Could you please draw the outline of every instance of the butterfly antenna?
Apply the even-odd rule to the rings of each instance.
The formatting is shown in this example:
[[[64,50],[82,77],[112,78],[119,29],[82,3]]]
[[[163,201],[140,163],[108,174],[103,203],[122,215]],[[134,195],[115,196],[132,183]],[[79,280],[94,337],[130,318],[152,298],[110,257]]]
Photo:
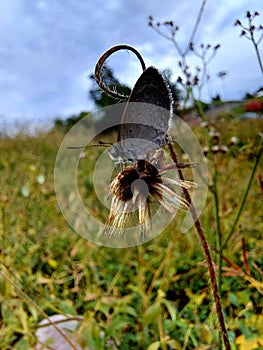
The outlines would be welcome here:
[[[94,145],[80,146],[68,146],[67,149],[84,149],[84,150],[95,147],[108,147],[112,145],[112,143],[110,143],[99,141],[99,144]]]

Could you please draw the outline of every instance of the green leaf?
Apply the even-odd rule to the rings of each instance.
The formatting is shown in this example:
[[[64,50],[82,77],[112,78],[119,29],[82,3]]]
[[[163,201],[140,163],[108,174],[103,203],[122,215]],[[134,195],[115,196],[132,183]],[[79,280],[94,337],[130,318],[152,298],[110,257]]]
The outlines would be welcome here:
[[[158,350],[160,346],[160,341],[158,341],[153,343],[146,349],[149,350]]]
[[[238,306],[239,302],[238,304],[237,296],[235,294],[231,293],[229,295],[229,300],[232,305]]]
[[[22,337],[15,345],[13,349],[16,350],[30,350],[31,348],[30,344],[28,342],[25,338],[26,337]]]
[[[151,323],[155,323],[161,314],[162,313],[162,309],[160,303],[155,303],[147,309],[144,315],[143,320],[143,324],[146,325],[150,324]]]
[[[112,335],[116,334],[116,332],[123,329],[126,325],[130,323],[128,318],[120,315],[118,315],[111,321],[109,326],[106,331],[107,333],[107,335]]]
[[[167,341],[167,346],[168,344],[170,348],[171,346],[171,349],[179,349],[181,348],[179,343],[177,343],[179,342],[173,339],[172,339]]]
[[[162,302],[166,307],[170,315],[172,320],[175,321],[177,317],[176,310],[174,306],[171,302],[165,299],[163,299]]]
[[[72,301],[68,300],[62,300],[60,304],[60,306],[62,313],[64,313],[69,315],[73,315],[77,312],[76,311],[74,307]]]
[[[124,305],[120,305],[122,306],[117,306],[115,310],[116,315],[118,313],[126,314],[136,317],[138,317],[138,314],[134,308],[130,306]]]

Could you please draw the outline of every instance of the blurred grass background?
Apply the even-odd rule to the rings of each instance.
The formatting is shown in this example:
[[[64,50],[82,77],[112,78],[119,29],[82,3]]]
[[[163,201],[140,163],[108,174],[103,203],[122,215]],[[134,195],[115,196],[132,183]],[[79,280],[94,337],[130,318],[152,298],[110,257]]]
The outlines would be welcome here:
[[[55,128],[48,132],[38,132],[31,136],[22,131],[11,137],[0,135],[0,203],[1,207],[0,222],[1,271],[0,280],[0,349],[34,349],[36,339],[34,334],[39,322],[44,316],[21,294],[20,289],[48,315],[57,314],[83,315],[84,319],[79,331],[79,340],[83,348],[98,349],[217,349],[217,323],[201,247],[194,229],[182,235],[178,229],[183,216],[177,216],[174,222],[156,239],[142,246],[123,249],[114,249],[97,246],[74,233],[67,224],[57,204],[53,176],[56,154],[65,133]],[[237,228],[224,253],[231,262],[224,262],[222,289],[222,303],[233,349],[263,349],[263,253],[263,194],[261,186],[263,172],[262,160],[255,177]],[[221,143],[226,146],[234,135],[239,141],[224,154],[219,154],[207,163],[211,174],[216,160],[218,169],[218,190],[223,235],[230,230],[243,192],[247,185],[259,143],[259,133],[263,128],[263,120],[259,118],[241,120],[228,114],[221,114],[214,119],[215,128],[220,133]],[[210,193],[200,219],[211,247],[215,246],[215,224],[213,199]],[[88,193],[90,184],[87,166],[80,169],[84,195]],[[192,128],[201,144],[205,147],[204,128],[199,121]],[[88,166],[94,159],[96,149],[87,150],[84,161]],[[245,243],[249,272],[245,267],[242,251],[242,238]],[[100,203],[94,210],[100,215]],[[212,254],[216,262],[216,253]]]

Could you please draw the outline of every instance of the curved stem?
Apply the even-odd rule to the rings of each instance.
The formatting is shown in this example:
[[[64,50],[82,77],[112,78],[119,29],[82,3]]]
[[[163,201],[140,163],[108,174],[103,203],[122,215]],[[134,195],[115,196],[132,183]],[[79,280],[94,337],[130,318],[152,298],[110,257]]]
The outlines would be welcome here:
[[[129,45],[124,44],[122,45],[117,45],[111,48],[104,53],[99,59],[95,67],[95,72],[94,77],[99,87],[105,92],[115,98],[124,99],[130,97],[119,93],[116,91],[110,89],[106,86],[102,80],[101,75],[101,70],[105,61],[114,53],[121,50],[128,50],[133,52],[137,57],[140,62],[143,72],[146,68],[146,66],[142,56],[141,55],[135,48]]]

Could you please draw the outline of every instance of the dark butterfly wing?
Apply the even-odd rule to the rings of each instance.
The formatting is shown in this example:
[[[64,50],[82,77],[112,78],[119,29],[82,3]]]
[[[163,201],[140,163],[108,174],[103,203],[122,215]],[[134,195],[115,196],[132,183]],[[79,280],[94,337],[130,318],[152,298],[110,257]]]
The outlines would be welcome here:
[[[147,158],[149,153],[162,146],[166,143],[166,134],[169,127],[169,123],[172,115],[172,100],[169,88],[162,76],[155,67],[148,67],[142,74],[137,81],[130,96],[123,114],[118,135],[118,144],[112,146],[109,151],[111,157],[115,160],[122,161],[143,159]]]
[[[137,81],[130,96],[121,122],[122,124],[119,130],[118,141],[136,137],[137,138],[148,139],[153,142],[158,140],[158,135],[161,139],[165,135],[169,127],[170,114],[172,109],[172,99],[170,90],[167,84],[157,69],[153,67],[148,67],[142,74]],[[150,104],[150,106],[140,105],[140,102]],[[162,107],[160,108],[155,108],[154,106]],[[134,103],[139,103],[139,104],[132,104]]]
[[[151,66],[146,69],[141,75],[137,81],[133,89],[129,98],[128,102],[139,102],[150,103],[164,108],[170,110],[172,103],[172,99],[170,90],[166,82],[163,77],[156,68]],[[125,119],[125,114],[122,118]]]

